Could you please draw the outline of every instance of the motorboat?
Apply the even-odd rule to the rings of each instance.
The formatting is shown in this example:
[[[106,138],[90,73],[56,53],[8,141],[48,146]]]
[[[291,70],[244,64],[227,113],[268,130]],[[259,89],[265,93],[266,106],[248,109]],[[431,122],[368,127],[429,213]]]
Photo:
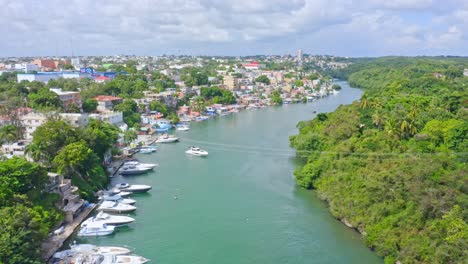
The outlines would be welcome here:
[[[129,196],[133,193],[130,192],[122,191],[121,190],[116,188],[112,188],[110,191],[104,192],[104,195],[108,194],[112,195],[114,194],[118,194],[122,197],[124,198]]]
[[[156,152],[156,148],[152,147],[144,147],[140,148],[138,152],[142,154],[150,154]]]
[[[156,143],[169,143],[176,142],[180,139],[179,138],[174,136],[165,134],[166,135],[161,135],[156,141]]]
[[[81,228],[77,235],[80,236],[100,236],[109,235],[113,233],[115,229],[115,226],[104,224],[106,223],[98,222],[90,222],[85,226]]]
[[[177,126],[176,129],[178,131],[186,131],[190,130],[190,127],[187,125],[180,125],[182,126]]]
[[[98,211],[111,212],[116,212],[118,213],[135,211],[137,209],[135,206],[121,203],[112,201],[105,201],[101,203],[101,204],[97,209]]]
[[[118,226],[122,226],[126,225],[135,221],[135,219],[131,217],[126,216],[114,215],[105,213],[101,211],[95,216],[90,218],[89,218],[82,223],[80,227],[85,227],[93,223],[101,223],[118,227]]]
[[[117,188],[124,191],[129,192],[135,193],[146,192],[153,188],[149,185],[136,185],[125,183],[120,183],[115,185],[115,188]]]
[[[196,156],[200,156],[203,157],[208,156],[208,152],[205,150],[201,149],[198,147],[196,147],[192,146],[191,148],[190,146],[186,152],[188,154]]]
[[[153,169],[153,168],[141,166],[142,165],[124,165],[119,169],[119,173],[122,175],[137,175],[142,174],[149,171]]]
[[[128,198],[124,198],[119,194],[105,194],[101,196],[98,198],[104,201],[115,201],[120,203],[132,205],[136,203],[136,200]]]
[[[124,255],[102,254],[91,254],[86,252],[84,253],[77,253],[69,257],[62,258],[62,259],[59,263],[64,263],[87,264],[143,264],[149,262],[149,260],[145,258],[140,256],[130,255]]]
[[[98,254],[105,255],[109,254],[114,255],[124,255],[131,254],[132,250],[124,247],[110,246],[97,246],[90,244],[70,244],[70,249],[62,251],[56,252],[53,256],[54,259],[63,259],[71,257],[78,254]]]
[[[128,161],[124,162],[123,166],[137,166],[149,168],[154,168],[158,166],[158,164],[152,163],[141,163],[137,161],[133,160]]]
[[[149,262],[149,260],[141,256],[131,255],[104,255],[104,260],[99,264],[143,264]]]

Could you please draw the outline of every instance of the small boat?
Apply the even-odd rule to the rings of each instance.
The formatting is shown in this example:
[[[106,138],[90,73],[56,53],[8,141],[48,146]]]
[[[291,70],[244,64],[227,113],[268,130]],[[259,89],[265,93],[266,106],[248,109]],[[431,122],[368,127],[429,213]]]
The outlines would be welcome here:
[[[129,192],[136,193],[142,192],[146,192],[153,188],[149,185],[131,185],[127,183],[120,183],[115,185],[115,188]]]
[[[186,131],[190,130],[189,126],[185,125],[181,125],[183,126],[177,126],[176,129],[178,131]]]
[[[165,135],[161,135],[156,141],[158,143],[169,143],[176,142],[180,139],[179,138],[171,135],[172,136],[170,136],[166,134]]]
[[[129,192],[121,191],[122,190],[115,188],[113,188],[109,191],[103,192],[104,195],[109,194],[111,195],[118,194],[122,197],[127,197],[131,195],[133,193]]]
[[[152,168],[146,167],[139,165],[124,165],[126,166],[122,166],[119,170],[119,173],[122,175],[137,175],[142,174],[151,170],[152,170]]]
[[[90,244],[70,244],[70,249],[62,251],[56,252],[53,256],[54,259],[63,259],[68,258],[81,253],[90,254],[99,254],[104,255],[108,254],[115,255],[125,255],[129,254],[133,251],[125,247],[109,246],[97,246]]]
[[[138,152],[142,154],[150,154],[156,152],[156,151],[155,147],[154,149],[146,147],[142,147],[144,148],[140,148]]]
[[[91,223],[100,223],[115,226],[117,227],[126,225],[135,221],[135,219],[131,217],[126,216],[114,215],[108,214],[101,211],[95,216],[90,218],[89,218],[82,223],[80,227],[85,227],[89,225]]]
[[[102,196],[98,198],[104,201],[113,201],[120,202],[120,203],[132,205],[136,203],[136,202],[134,199],[124,198],[119,194],[105,194]]]
[[[159,133],[167,133],[169,129],[170,128],[155,128],[155,131]]]
[[[143,264],[149,262],[149,260],[141,256],[129,255],[106,255],[105,254],[104,259],[101,263],[102,264],[129,264]]]
[[[133,160],[128,161],[124,162],[123,166],[139,166],[149,168],[154,168],[158,166],[158,164],[152,163],[141,163],[137,161]]]
[[[137,208],[134,206],[117,202],[111,201],[105,201],[101,203],[101,204],[97,209],[98,211],[111,212],[116,212],[118,213],[135,211]]]
[[[125,255],[103,254],[96,254],[85,252],[83,253],[79,252],[61,259],[58,263],[64,263],[87,264],[144,264],[150,261],[145,258],[140,256],[130,255]]]
[[[208,152],[204,150],[199,148],[200,147],[194,147],[192,146],[191,148],[190,146],[186,152],[188,154],[196,156],[200,156],[203,157],[208,156]]]
[[[104,223],[100,222],[91,222],[86,225],[86,226],[81,228],[77,235],[80,236],[100,236],[109,235],[113,233],[115,229],[115,226],[108,225]]]

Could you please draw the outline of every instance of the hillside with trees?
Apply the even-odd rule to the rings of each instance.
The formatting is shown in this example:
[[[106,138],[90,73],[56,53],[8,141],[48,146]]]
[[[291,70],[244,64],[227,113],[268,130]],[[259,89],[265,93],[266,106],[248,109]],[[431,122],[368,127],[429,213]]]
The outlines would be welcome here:
[[[297,155],[304,163],[295,170],[296,183],[301,187],[315,189],[320,198],[328,202],[330,210],[334,216],[363,234],[366,244],[385,258],[385,263],[463,263],[468,257],[468,209],[467,181],[468,117],[467,101],[468,95],[468,77],[463,76],[463,68],[468,68],[468,60],[456,59],[399,58],[384,58],[357,63],[340,72],[341,76],[349,76],[348,80],[352,86],[362,88],[365,92],[361,99],[348,106],[342,106],[333,113],[319,115],[311,121],[303,121],[298,124],[299,134],[290,138],[291,145],[296,149]]]

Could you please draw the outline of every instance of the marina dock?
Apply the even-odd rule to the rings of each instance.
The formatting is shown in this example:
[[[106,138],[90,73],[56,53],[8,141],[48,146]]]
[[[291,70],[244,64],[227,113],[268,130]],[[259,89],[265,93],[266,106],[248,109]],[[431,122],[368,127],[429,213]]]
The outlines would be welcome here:
[[[74,231],[83,221],[95,208],[98,205],[92,204],[84,209],[79,215],[79,216],[74,219],[72,223],[66,225],[62,233],[58,235],[53,235],[43,242],[41,246],[43,254],[42,258],[46,261],[50,260],[54,253],[60,249],[65,241],[71,236]]]

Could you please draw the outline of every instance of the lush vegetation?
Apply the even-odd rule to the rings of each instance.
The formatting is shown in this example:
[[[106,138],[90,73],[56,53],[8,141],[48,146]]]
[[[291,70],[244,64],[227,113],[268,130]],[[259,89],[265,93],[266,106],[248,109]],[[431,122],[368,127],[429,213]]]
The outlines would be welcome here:
[[[40,242],[47,237],[49,231],[62,217],[54,205],[58,198],[57,195],[48,193],[43,191],[48,179],[46,170],[38,164],[31,163],[22,158],[14,158],[0,162],[0,263],[10,263],[14,264],[33,263],[43,263],[40,260]]]
[[[297,154],[305,163],[295,171],[297,184],[305,188],[314,188],[322,199],[328,202],[333,215],[360,231],[364,235],[367,245],[385,257],[386,263],[461,263],[466,261],[468,244],[468,209],[467,182],[468,114],[466,106],[468,95],[468,78],[462,76],[462,68],[468,68],[468,60],[416,59],[383,58],[355,64],[341,73],[349,77],[350,84],[362,88],[365,92],[360,101],[348,106],[342,106],[333,113],[318,115],[315,119],[298,123],[299,135],[290,137],[291,145],[297,150]]]
[[[231,91],[214,86],[210,87],[202,87],[200,91],[200,96],[206,100],[216,104],[232,104],[236,103],[236,99]]]
[[[73,127],[66,121],[51,118],[48,122],[36,129],[33,135],[33,140],[31,144],[27,146],[26,152],[36,161],[40,161],[45,165],[71,179],[73,184],[79,187],[81,196],[89,200],[94,200],[93,193],[98,190],[103,188],[107,182],[105,172],[102,166],[104,156],[107,151],[112,148],[118,137],[119,130],[112,125],[98,120],[91,119],[88,127]]]

